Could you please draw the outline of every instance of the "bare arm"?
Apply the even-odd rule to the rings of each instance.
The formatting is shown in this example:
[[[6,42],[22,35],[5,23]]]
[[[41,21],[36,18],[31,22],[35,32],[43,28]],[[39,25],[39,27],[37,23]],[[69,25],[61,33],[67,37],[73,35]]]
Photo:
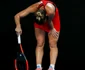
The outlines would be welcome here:
[[[48,22],[50,29],[53,29],[54,28],[52,20],[55,14],[55,9],[54,5],[53,5],[50,3],[48,3],[45,8],[48,16]]]
[[[14,18],[16,26],[20,27],[20,18],[23,17],[27,16],[29,13],[32,13],[36,11],[39,5],[39,1],[38,3],[36,3],[23,10],[15,15]]]
[[[46,9],[48,17],[48,24],[51,30],[50,31],[48,34],[50,35],[50,34],[55,38],[59,37],[58,36],[58,34],[55,28],[54,27],[52,20],[54,17],[55,13],[55,9],[54,5],[53,5],[49,3],[46,7]]]

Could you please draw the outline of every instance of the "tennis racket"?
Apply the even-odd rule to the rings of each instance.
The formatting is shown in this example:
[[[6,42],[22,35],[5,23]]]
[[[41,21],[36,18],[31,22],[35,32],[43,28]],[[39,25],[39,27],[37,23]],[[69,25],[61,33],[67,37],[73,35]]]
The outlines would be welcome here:
[[[21,40],[21,38],[19,34],[17,38],[18,38],[18,43],[17,52],[17,56],[15,60],[14,61],[15,70],[29,70],[28,60],[27,59],[24,53],[24,51],[22,47]]]

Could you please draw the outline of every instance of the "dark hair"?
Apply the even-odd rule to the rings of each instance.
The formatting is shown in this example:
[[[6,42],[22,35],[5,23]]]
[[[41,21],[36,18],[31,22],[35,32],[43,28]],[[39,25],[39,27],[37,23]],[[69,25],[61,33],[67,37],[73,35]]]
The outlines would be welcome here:
[[[46,18],[46,11],[44,9],[40,9],[36,11],[36,14],[38,13],[39,15],[35,15],[35,22],[39,24],[43,24]],[[41,14],[42,17],[40,17],[40,14]]]

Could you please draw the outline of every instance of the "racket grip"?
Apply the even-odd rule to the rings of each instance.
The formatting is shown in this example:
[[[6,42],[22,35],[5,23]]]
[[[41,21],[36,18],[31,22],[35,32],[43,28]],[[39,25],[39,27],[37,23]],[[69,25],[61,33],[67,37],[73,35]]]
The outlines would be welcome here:
[[[18,38],[18,44],[22,43],[21,42],[21,38],[19,33]]]

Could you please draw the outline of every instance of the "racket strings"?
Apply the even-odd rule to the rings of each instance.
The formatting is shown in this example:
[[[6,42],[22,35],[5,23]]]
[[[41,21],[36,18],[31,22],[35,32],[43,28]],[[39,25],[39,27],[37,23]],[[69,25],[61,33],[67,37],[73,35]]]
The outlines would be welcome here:
[[[26,60],[25,62],[21,61],[19,61],[15,59],[14,63],[15,65],[15,70],[29,70],[28,61]]]

